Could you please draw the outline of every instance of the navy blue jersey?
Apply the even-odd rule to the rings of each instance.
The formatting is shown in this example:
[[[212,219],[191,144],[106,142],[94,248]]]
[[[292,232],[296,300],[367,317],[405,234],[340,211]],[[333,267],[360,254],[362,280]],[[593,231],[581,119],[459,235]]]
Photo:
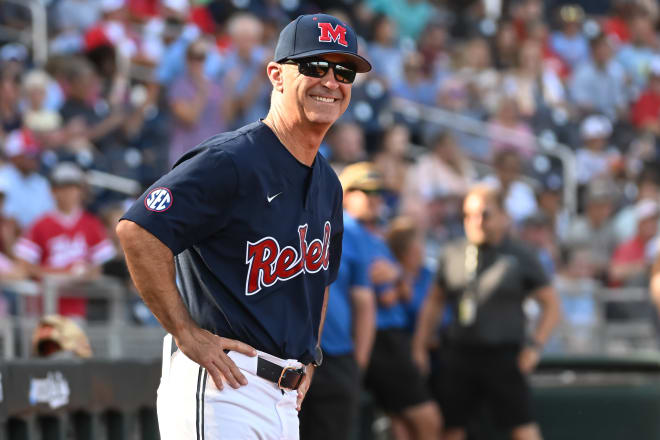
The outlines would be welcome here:
[[[182,157],[169,172],[148,189],[125,214],[124,218],[135,222],[161,240],[174,253],[182,298],[195,322],[201,327],[221,336],[242,341],[278,357],[297,359],[304,363],[312,362],[317,342],[324,290],[336,278],[340,261],[343,229],[342,212],[342,190],[337,176],[322,156],[318,153],[311,168],[300,163],[281,143],[268,126],[259,121],[233,132],[223,133],[211,138]]]

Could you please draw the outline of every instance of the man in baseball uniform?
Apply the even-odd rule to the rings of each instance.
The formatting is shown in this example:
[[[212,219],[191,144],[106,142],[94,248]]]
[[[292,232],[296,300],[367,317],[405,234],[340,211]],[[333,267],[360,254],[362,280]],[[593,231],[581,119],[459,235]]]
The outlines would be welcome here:
[[[318,14],[301,16],[284,28],[266,73],[272,85],[271,106],[266,118],[231,132],[214,136],[180,158],[173,170],[154,183],[128,211],[116,228],[134,281],[145,302],[176,342],[178,350],[165,360],[157,404],[161,439],[298,439],[298,414],[315,366],[321,362],[320,341],[329,286],[337,276],[343,232],[341,184],[318,150],[325,133],[347,108],[356,72],[368,72],[370,64],[358,55],[355,31],[333,16]],[[175,274],[181,283],[177,289]]]

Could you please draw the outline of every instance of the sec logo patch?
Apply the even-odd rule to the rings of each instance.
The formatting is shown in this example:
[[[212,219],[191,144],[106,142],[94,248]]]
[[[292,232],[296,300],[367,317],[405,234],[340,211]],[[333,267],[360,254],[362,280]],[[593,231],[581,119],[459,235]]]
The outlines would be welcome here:
[[[159,187],[154,189],[149,192],[144,201],[145,206],[148,210],[156,212],[161,212],[165,211],[171,207],[173,200],[172,194],[169,189],[163,187]]]

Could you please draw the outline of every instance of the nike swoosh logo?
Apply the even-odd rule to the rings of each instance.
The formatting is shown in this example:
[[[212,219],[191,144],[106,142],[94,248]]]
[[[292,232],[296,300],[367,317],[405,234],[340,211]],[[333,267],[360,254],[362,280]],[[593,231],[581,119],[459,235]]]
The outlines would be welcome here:
[[[279,193],[278,193],[272,196],[268,196],[267,194],[267,199],[268,203],[272,202],[273,198],[274,199],[281,194],[283,193],[281,192]]]

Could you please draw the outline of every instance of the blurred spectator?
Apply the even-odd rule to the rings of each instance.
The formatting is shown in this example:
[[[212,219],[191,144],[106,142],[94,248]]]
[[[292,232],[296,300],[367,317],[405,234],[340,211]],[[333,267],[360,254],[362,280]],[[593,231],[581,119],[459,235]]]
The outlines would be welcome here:
[[[554,285],[559,295],[562,309],[561,320],[554,337],[548,345],[548,351],[558,351],[562,353],[580,354],[593,352],[596,346],[597,336],[598,313],[596,297],[601,286],[594,278],[596,274],[592,263],[590,249],[583,247],[577,246],[563,252],[561,269],[554,279]]]
[[[161,53],[158,64],[154,72],[155,81],[162,86],[168,86],[181,75],[185,72],[187,47],[193,42],[200,38],[201,31],[195,24],[186,24],[187,13],[188,9],[187,3],[176,0],[162,2],[162,6],[165,13],[163,25],[157,17],[158,22],[151,22],[146,26],[155,27],[146,38],[149,46],[154,55]],[[210,46],[204,64],[204,71],[207,76],[214,80],[218,79],[223,69],[223,59],[216,47]]]
[[[486,110],[490,110],[489,106],[484,110],[483,105],[497,107],[495,103],[500,95],[494,94],[483,101],[475,101],[476,97],[471,95],[471,85],[458,75],[443,81],[438,92],[436,105],[457,115],[475,119],[483,119]],[[454,137],[462,150],[467,156],[485,161],[490,160],[491,152],[490,139],[484,136],[476,135],[451,127],[447,127]],[[430,139],[438,133],[438,127],[428,124],[426,125],[423,139]]]
[[[529,216],[522,222],[519,234],[519,238],[535,251],[538,259],[542,266],[548,278],[552,279],[556,272],[555,260],[558,255],[558,250],[556,246],[556,240],[550,219],[541,213]]]
[[[631,84],[631,91],[633,97],[638,95],[645,86],[649,67],[656,56],[659,48],[658,39],[655,32],[653,20],[646,14],[642,13],[638,13],[630,20],[631,41],[621,47],[617,54],[617,60],[623,67]]]
[[[125,58],[130,59],[138,56],[140,48],[138,35],[133,32],[128,21],[128,10],[124,0],[100,0],[101,16],[100,20],[86,31],[84,38],[85,50],[90,51],[102,46],[108,45],[116,49],[121,56]]]
[[[173,118],[173,123],[169,155],[171,166],[186,152],[202,141],[224,130],[227,124],[226,115],[227,111],[226,106],[225,95],[222,88],[205,75],[203,67],[207,52],[206,44],[199,40],[189,46],[186,53],[186,73],[175,81],[168,91],[168,99]]]
[[[83,330],[72,319],[59,315],[49,315],[41,318],[32,335],[32,347],[34,355],[41,358],[47,358],[51,360],[58,359],[87,358],[92,357],[92,352],[89,341]]]
[[[433,274],[431,270],[424,266],[424,240],[420,229],[412,218],[404,217],[397,217],[391,221],[386,236],[388,246],[400,265],[402,272],[401,278],[397,285],[400,297],[404,299],[403,301],[407,316],[407,328],[412,336],[416,327],[418,314],[430,288],[433,278]]]
[[[441,20],[435,19],[427,24],[419,38],[417,47],[424,61],[424,73],[430,80],[436,86],[446,78],[451,67],[451,61],[448,48],[449,37],[445,26]]]
[[[406,179],[406,187],[403,205],[403,212],[414,217],[420,224],[425,224],[427,219],[427,204],[439,196],[453,195],[460,197],[467,193],[469,187],[476,179],[476,172],[470,161],[465,158],[450,131],[444,131],[434,136],[429,144],[428,152],[420,156],[409,172]]]
[[[1,128],[0,136],[4,137],[7,133],[21,128],[22,122],[22,116],[19,108],[20,90],[20,77],[17,73],[11,72],[4,67],[0,72],[0,130]]]
[[[654,58],[649,67],[648,83],[646,88],[634,103],[631,110],[631,121],[638,129],[650,132],[657,136],[660,136],[660,56]]]
[[[386,202],[389,208],[394,211],[398,210],[398,206],[404,189],[406,177],[408,175],[410,166],[410,153],[409,149],[410,141],[410,133],[407,127],[402,124],[394,124],[387,128],[384,133],[382,142],[379,150],[372,155],[372,160],[376,169],[378,170],[382,177],[385,191]]]
[[[531,128],[523,119],[519,111],[519,103],[515,98],[502,96],[499,101],[496,112],[490,120],[488,128],[488,133],[491,138],[491,155],[494,157],[503,151],[508,150],[514,151],[524,159],[529,160],[533,156],[537,149],[536,144],[536,139]]]
[[[371,284],[376,294],[378,308],[377,315],[377,331],[370,362],[365,377],[366,387],[372,392],[383,409],[395,419],[395,424],[406,431],[406,438],[431,440],[440,437],[440,419],[438,409],[431,399],[420,372],[416,369],[411,359],[410,336],[406,333],[407,319],[402,301],[410,298],[410,292],[399,291],[396,286],[400,280],[401,270],[383,238],[374,232],[382,205],[382,198],[379,191],[383,189],[382,179],[370,162],[361,162],[346,167],[339,176],[346,195],[344,210],[348,215],[362,223],[364,238],[371,255],[369,272]],[[397,377],[401,380],[391,381],[391,377]]]
[[[563,203],[563,193],[564,189],[561,177],[555,174],[551,174],[542,178],[537,188],[536,195],[539,213],[545,216],[550,222],[553,233],[555,237],[562,241],[566,235],[568,230],[570,219],[570,215]]]
[[[465,198],[463,208],[466,237],[452,242],[445,250],[439,262],[434,288],[423,305],[414,339],[413,354],[420,368],[429,371],[427,348],[446,304],[453,310],[452,322],[447,331],[443,349],[446,361],[443,376],[442,401],[446,427],[445,439],[465,439],[467,426],[477,408],[486,402],[498,427],[509,432],[512,438],[535,440],[542,438],[531,414],[531,390],[527,377],[535,368],[540,358],[541,349],[549,338],[559,318],[559,306],[556,294],[535,255],[522,243],[510,237],[508,233],[508,220],[504,207],[504,199],[496,189],[482,185],[472,189]],[[541,304],[543,312],[532,335],[527,337],[522,304],[529,297],[534,297]]]
[[[37,159],[39,152],[32,134],[26,130],[18,130],[10,133],[6,138],[4,153],[10,162],[0,167],[0,179],[5,181],[7,186],[4,210],[5,216],[16,220],[21,229],[24,229],[55,206],[48,181],[37,172],[39,165]]]
[[[613,58],[611,43],[608,36],[601,34],[590,41],[592,58],[578,65],[571,80],[570,86],[571,96],[581,114],[600,113],[604,114],[612,121],[617,121],[628,112],[628,99],[626,85],[626,76],[622,66]]]
[[[25,75],[23,82],[23,88],[25,96],[26,106],[24,113],[24,120],[25,126],[33,132],[39,144],[43,148],[57,147],[63,139],[59,131],[62,121],[60,114],[53,110],[46,108],[46,96],[51,79],[45,72],[38,70],[33,70]]]
[[[382,182],[369,175],[361,175],[359,181],[352,183],[345,180],[343,205],[349,208],[344,211],[344,229],[342,243],[341,263],[336,281],[330,286],[330,290],[321,345],[324,354],[323,367],[315,372],[312,383],[300,413],[300,438],[304,440],[327,439],[347,439],[352,437],[357,430],[360,411],[361,378],[369,364],[376,328],[376,314],[375,299],[369,275],[369,266],[371,262],[371,252],[369,248],[368,233],[358,219],[352,216],[369,209],[370,202],[364,191],[379,190]]]
[[[612,167],[620,158],[620,154],[617,149],[608,145],[609,138],[612,133],[612,126],[607,117],[600,115],[594,115],[586,117],[580,127],[580,134],[584,143],[583,147],[579,148],[576,153],[576,162],[578,183],[584,185],[597,178],[605,178],[610,175],[610,171]]]
[[[614,219],[614,225],[617,244],[629,240],[633,238],[637,232],[636,202],[626,206],[618,211]],[[643,174],[639,179],[636,186],[636,197],[635,201],[639,202],[646,199],[656,201],[660,200],[660,189],[654,175],[652,174]]]
[[[572,69],[581,63],[587,61],[589,57],[589,45],[587,39],[581,32],[581,27],[585,16],[584,11],[579,5],[564,5],[559,9],[560,29],[553,33],[550,40],[553,49]]]
[[[148,18],[148,21],[143,25],[142,46],[143,52],[147,58],[157,64],[161,61],[165,52],[167,46],[187,31],[193,39],[199,37],[199,29],[193,24],[186,24],[190,14],[190,5],[188,0],[165,0],[158,3],[159,9],[156,15]]]
[[[563,244],[569,248],[576,246],[585,246],[591,251],[591,262],[598,278],[604,280],[608,269],[610,257],[616,245],[613,222],[611,217],[613,212],[616,199],[616,190],[611,181],[600,179],[592,182],[587,186],[585,197],[585,211],[584,215],[576,217],[571,223]]]
[[[555,52],[550,43],[550,32],[548,24],[543,21],[539,20],[529,24],[526,30],[528,34],[528,39],[536,42],[542,46],[543,68],[553,72],[564,82],[570,74],[570,68],[564,60]],[[535,4],[536,0],[530,2]]]
[[[54,4],[52,11],[52,23],[55,34],[51,40],[49,49],[52,53],[63,54],[72,54],[80,52],[84,49],[84,34],[99,20],[101,12],[101,4],[99,1],[71,0],[60,0]]]
[[[505,70],[514,68],[519,58],[519,49],[520,43],[515,26],[512,21],[501,21],[497,28],[494,40],[494,64],[498,70]]]
[[[248,14],[238,14],[230,19],[227,26],[232,42],[231,51],[227,53],[224,67],[225,71],[223,89],[226,93],[228,113],[227,119],[232,127],[239,127],[257,120],[266,116],[268,109],[272,87],[264,73],[267,64],[272,58],[272,51],[262,46],[263,32],[263,24],[255,17]]]
[[[369,8],[376,12],[383,13],[392,19],[396,24],[402,37],[408,37],[414,40],[418,39],[425,27],[428,21],[432,19],[434,14],[434,8],[431,3],[425,0],[368,0],[366,3]]]
[[[459,59],[459,64],[456,73],[456,77],[464,81],[467,86],[471,102],[471,106],[476,107],[482,107],[490,111],[494,110],[497,104],[498,95],[498,91],[500,84],[500,74],[493,66],[490,48],[486,39],[478,37],[467,41],[458,55]],[[441,94],[448,80],[447,79],[441,86]],[[454,110],[450,106],[449,110]],[[442,101],[439,105],[443,106]]]
[[[52,192],[56,202],[56,209],[46,214],[33,224],[16,244],[15,253],[33,277],[40,278],[48,274],[57,274],[70,279],[79,280],[91,280],[100,276],[102,264],[113,258],[115,254],[112,244],[107,238],[102,223],[95,217],[83,210],[84,175],[82,170],[72,163],[64,162],[56,166],[51,175]],[[60,297],[59,314],[86,317],[86,300],[79,298]]]
[[[123,109],[123,102],[118,101],[120,97],[114,95],[113,100],[105,101],[100,95],[100,79],[89,62],[81,58],[75,58],[70,61],[67,76],[67,87],[68,91],[66,100],[59,111],[68,130],[80,133],[85,140],[94,144],[102,149],[109,149],[116,146],[116,130],[120,128],[126,119]]]
[[[6,217],[3,213],[3,208],[4,202],[8,189],[8,182],[0,178],[0,280],[14,280],[26,278],[26,272],[22,270],[21,266],[16,264],[13,258],[13,247],[19,233],[19,230],[15,220]],[[2,293],[0,290],[0,303],[2,298]]]
[[[549,118],[551,110],[563,109],[566,104],[563,84],[555,72],[544,64],[542,58],[542,45],[538,42],[529,39],[521,47],[515,69],[503,78],[502,86],[505,94],[515,99],[520,113],[524,118],[530,119],[535,116],[539,117],[546,113]]]
[[[536,200],[533,189],[528,184],[521,180],[521,172],[522,162],[521,158],[517,152],[513,150],[503,150],[496,153],[493,160],[493,165],[495,174],[488,176],[484,179],[484,183],[498,189],[502,192],[505,202],[505,208],[506,212],[517,225],[523,220],[536,212],[537,208]]]
[[[422,56],[419,52],[414,51],[406,54],[404,59],[403,70],[404,74],[400,81],[392,85],[392,92],[393,96],[406,99],[418,103],[428,105],[432,105],[436,94],[436,87],[431,78],[427,77],[424,71],[424,60]]]
[[[366,157],[364,134],[359,124],[351,122],[338,122],[331,127],[329,132],[326,136],[326,142],[329,149],[326,154],[335,172],[340,173],[344,167],[352,163],[365,159]]]
[[[637,222],[637,232],[633,238],[620,244],[614,251],[609,270],[609,276],[610,284],[617,286],[623,285],[628,286],[646,286],[650,267],[652,259],[648,256],[654,256],[650,247],[653,238],[657,235],[660,216],[660,207],[657,201],[652,199],[641,199],[635,206],[635,211]]]
[[[101,1],[73,0],[60,0],[54,4],[53,14],[54,26],[59,31],[71,29],[72,31],[82,32],[86,31],[96,23],[100,17],[101,11]]]
[[[374,18],[372,26],[372,42],[369,44],[368,51],[370,59],[373,60],[373,73],[379,75],[385,79],[388,86],[398,83],[402,78],[403,73],[402,71],[404,56],[404,52],[400,46],[398,40],[396,25],[390,18],[383,14],[379,14]]]
[[[630,18],[638,7],[637,3],[627,0],[613,0],[611,5],[612,9],[611,13],[604,17],[603,16],[602,24],[603,32],[613,39],[617,45],[621,43],[627,43],[630,39],[630,31],[628,23]]]

